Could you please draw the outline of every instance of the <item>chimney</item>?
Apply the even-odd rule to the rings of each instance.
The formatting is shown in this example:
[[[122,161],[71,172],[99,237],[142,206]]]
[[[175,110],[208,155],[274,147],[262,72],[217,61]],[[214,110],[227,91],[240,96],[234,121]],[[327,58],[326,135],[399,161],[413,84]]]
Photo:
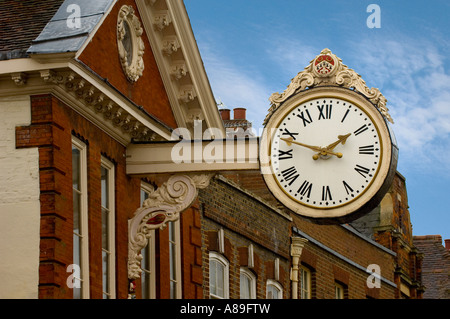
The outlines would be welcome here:
[[[445,246],[446,250],[449,250],[450,252],[450,239],[445,239]]]
[[[222,120],[230,120],[230,110],[228,109],[219,109],[219,110]]]
[[[237,120],[245,120],[246,118],[246,109],[244,108],[234,108],[234,119]]]

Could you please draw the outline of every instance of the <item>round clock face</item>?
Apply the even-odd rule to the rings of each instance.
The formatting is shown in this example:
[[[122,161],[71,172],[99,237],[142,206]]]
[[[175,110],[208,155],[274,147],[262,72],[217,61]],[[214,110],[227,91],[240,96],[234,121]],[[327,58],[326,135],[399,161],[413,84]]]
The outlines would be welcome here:
[[[270,173],[264,176],[267,184],[277,198],[294,211],[301,212],[310,217],[324,217],[331,218],[348,214],[355,211],[369,201],[381,187],[390,169],[391,144],[388,130],[383,118],[373,106],[364,105],[356,99],[345,98],[338,95],[326,95],[301,99],[277,111],[266,127],[270,132],[270,138],[263,142],[262,151],[266,153]]]

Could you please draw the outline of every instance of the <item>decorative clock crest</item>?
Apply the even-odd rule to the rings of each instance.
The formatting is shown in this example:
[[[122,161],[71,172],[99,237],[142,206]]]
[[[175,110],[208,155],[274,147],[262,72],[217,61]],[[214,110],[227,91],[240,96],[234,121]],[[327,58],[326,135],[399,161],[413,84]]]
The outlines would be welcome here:
[[[394,123],[386,106],[387,100],[377,88],[368,88],[365,82],[359,74],[342,63],[342,60],[335,55],[328,49],[324,49],[303,71],[293,78],[286,90],[282,93],[273,93],[269,99],[271,104],[268,114],[263,124],[266,124],[273,112],[286,100],[296,93],[306,89],[321,86],[338,86],[351,89],[362,94],[367,98],[379,109],[382,114],[389,122]]]
[[[334,55],[331,55],[331,51],[325,52],[324,53],[325,49],[321,54],[314,59],[313,64],[313,71],[317,76],[321,77],[326,76],[330,76],[335,73],[336,69],[336,65],[338,64],[338,61]]]
[[[271,106],[264,122],[265,128],[261,138],[260,153],[261,172],[269,189],[279,201],[296,213],[320,223],[345,223],[367,213],[378,205],[390,186],[396,171],[398,151],[393,134],[387,122],[393,122],[386,107],[386,100],[379,90],[374,88],[369,89],[359,75],[347,66],[328,49],[324,49],[306,68],[295,77],[283,93],[274,93],[270,98]]]

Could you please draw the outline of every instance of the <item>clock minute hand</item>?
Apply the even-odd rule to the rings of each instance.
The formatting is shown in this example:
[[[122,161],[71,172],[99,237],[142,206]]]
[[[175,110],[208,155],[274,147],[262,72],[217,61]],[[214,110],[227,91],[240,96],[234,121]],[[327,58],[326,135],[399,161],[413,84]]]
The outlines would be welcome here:
[[[345,135],[339,135],[338,137],[338,141],[335,142],[325,147],[326,149],[331,151],[332,150],[338,145],[342,143],[344,145],[347,139],[351,134],[352,133],[349,133]]]
[[[291,138],[279,138],[282,140],[286,142],[289,147],[291,144],[295,144],[311,149],[315,151],[320,152],[322,151],[322,148],[317,146],[313,146],[309,145],[294,141],[293,138],[289,137]]]

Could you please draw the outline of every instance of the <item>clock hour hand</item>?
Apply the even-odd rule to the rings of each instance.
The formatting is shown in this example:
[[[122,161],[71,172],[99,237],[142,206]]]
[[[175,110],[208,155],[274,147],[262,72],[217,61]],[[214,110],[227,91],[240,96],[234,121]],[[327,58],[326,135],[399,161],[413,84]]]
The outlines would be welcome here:
[[[336,157],[340,158],[343,156],[342,153],[337,153],[335,154],[331,152],[336,146],[342,143],[344,145],[347,139],[351,134],[352,133],[349,133],[345,135],[338,135],[338,140],[335,142],[330,144],[324,148],[328,154],[332,154],[338,156]],[[322,152],[319,152],[313,156],[313,159],[316,160],[318,159],[320,155],[326,155]]]
[[[330,155],[334,155],[340,158],[342,157],[342,153],[335,153],[325,147],[312,146],[307,144],[305,144],[295,141],[291,137],[289,138],[281,138],[281,140],[285,141],[289,147],[292,144],[294,144],[302,146],[318,152],[318,154],[313,155],[313,159],[316,160],[319,158],[319,154],[324,156],[329,154]]]

